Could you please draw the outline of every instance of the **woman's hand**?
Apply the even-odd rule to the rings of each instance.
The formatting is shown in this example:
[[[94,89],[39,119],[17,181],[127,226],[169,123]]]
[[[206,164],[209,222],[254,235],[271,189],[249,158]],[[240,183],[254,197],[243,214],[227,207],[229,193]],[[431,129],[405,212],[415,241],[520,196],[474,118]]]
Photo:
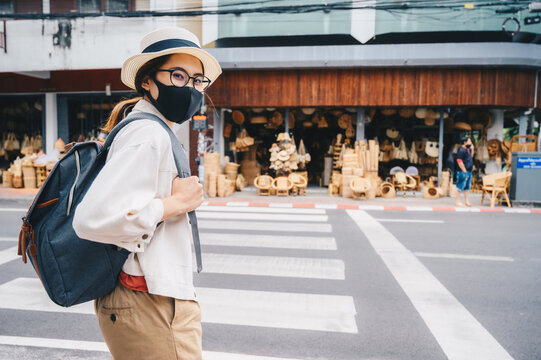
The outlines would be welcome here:
[[[164,206],[164,214],[162,220],[185,213],[192,211],[201,205],[204,201],[203,192],[203,188],[199,181],[198,177],[194,176],[186,178],[179,178],[178,176],[173,179],[171,196],[161,199]]]

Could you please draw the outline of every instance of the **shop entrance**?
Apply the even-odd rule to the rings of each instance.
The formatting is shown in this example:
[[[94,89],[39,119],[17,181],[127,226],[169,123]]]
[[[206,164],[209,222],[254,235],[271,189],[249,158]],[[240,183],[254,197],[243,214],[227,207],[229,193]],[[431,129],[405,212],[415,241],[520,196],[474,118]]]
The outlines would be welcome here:
[[[0,131],[2,143],[0,145],[0,169],[4,169],[8,168],[10,163],[18,157],[22,156],[21,151],[26,138],[39,138],[39,148],[43,145],[42,140],[44,133],[44,95],[9,95],[7,96],[0,96]],[[38,141],[34,144],[38,147]]]
[[[108,96],[105,94],[79,94],[59,95],[58,99],[59,105],[59,135],[68,142],[83,141],[98,137],[101,128],[104,124],[115,105],[120,101],[127,98],[133,97],[134,93],[115,93]]]

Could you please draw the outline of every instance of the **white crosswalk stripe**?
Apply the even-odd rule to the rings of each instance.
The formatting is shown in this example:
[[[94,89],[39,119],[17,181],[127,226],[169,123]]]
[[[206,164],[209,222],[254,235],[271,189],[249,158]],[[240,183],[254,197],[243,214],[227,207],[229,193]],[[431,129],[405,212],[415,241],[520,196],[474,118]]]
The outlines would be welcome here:
[[[203,259],[205,266],[205,272],[210,273],[264,276],[271,276],[322,279],[345,280],[344,272],[345,268],[343,260],[333,259],[307,258],[290,257],[262,256],[223,254],[203,253]]]
[[[222,324],[267,327],[321,331],[329,331],[351,333],[357,333],[355,318],[356,313],[353,298],[349,296],[326,295],[226,289],[198,288],[197,290],[202,310],[203,322]],[[91,302],[65,308],[60,307],[49,300],[39,280],[35,278],[18,278],[0,285],[0,308],[6,309],[85,314],[93,314],[94,310]]]
[[[0,336],[0,345],[25,346],[35,347],[74,350],[93,351],[108,352],[107,346],[104,342],[86,341],[82,341],[59,339],[13,336]],[[229,353],[210,351],[203,351],[203,360],[294,360],[296,359],[291,359],[261,356],[248,355]]]
[[[230,212],[237,213],[243,213],[247,212],[254,213],[264,213],[287,214],[304,214],[321,215],[325,215],[326,211],[322,209],[304,208],[287,208],[265,207],[232,207],[205,205],[207,206],[202,206],[197,209],[197,213],[204,212],[215,212],[226,213]]]
[[[318,222],[328,222],[328,215],[296,214],[286,214],[254,213],[250,212],[234,213],[208,212],[198,212],[198,219],[220,219],[237,220],[242,219],[243,221],[250,220],[277,221],[295,221]]]
[[[332,226],[329,224],[297,223],[293,223],[258,221],[232,221],[212,220],[202,219],[199,223],[199,227],[202,229],[227,230],[239,230],[260,231],[283,232],[309,232],[328,233],[332,232]]]
[[[17,254],[17,247],[10,247],[10,248],[0,251],[0,265],[2,265],[6,263],[14,260],[20,257]]]
[[[336,250],[337,248],[335,237],[298,236],[291,236],[260,235],[233,233],[234,234],[222,233],[200,232],[201,242],[204,245],[230,246],[233,247],[250,247],[271,248],[294,249],[317,250]]]

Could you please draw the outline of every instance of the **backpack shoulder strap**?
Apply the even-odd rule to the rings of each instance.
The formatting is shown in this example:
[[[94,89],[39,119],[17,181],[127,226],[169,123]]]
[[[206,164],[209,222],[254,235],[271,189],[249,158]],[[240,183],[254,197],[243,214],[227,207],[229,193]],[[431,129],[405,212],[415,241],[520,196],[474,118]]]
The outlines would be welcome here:
[[[122,127],[133,121],[143,119],[156,121],[164,128],[169,135],[170,139],[176,167],[179,176],[184,178],[191,176],[189,161],[188,157],[184,151],[180,142],[170,127],[162,120],[157,116],[153,114],[144,112],[130,113],[126,118],[116,125],[112,132],[108,135],[104,148],[106,151],[111,144],[114,137]],[[192,230],[192,234],[196,257],[197,269],[198,274],[202,271],[202,266],[201,251],[198,227],[197,219],[195,211],[188,212],[188,215]]]

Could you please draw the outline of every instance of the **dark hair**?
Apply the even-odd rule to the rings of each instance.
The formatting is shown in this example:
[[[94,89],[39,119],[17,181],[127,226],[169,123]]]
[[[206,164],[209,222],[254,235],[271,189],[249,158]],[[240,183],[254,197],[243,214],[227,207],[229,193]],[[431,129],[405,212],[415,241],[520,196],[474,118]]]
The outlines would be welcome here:
[[[145,93],[144,89],[142,88],[142,84],[146,76],[151,76],[155,74],[157,70],[167,62],[171,55],[166,55],[150,60],[141,67],[136,74],[134,82],[137,93],[141,96],[121,101],[115,105],[106,123],[101,130],[106,133],[111,132],[115,125],[119,123],[131,110],[136,103],[141,100]]]
[[[461,145],[465,144],[468,140],[469,139],[471,138],[467,136],[462,136],[460,140]]]

